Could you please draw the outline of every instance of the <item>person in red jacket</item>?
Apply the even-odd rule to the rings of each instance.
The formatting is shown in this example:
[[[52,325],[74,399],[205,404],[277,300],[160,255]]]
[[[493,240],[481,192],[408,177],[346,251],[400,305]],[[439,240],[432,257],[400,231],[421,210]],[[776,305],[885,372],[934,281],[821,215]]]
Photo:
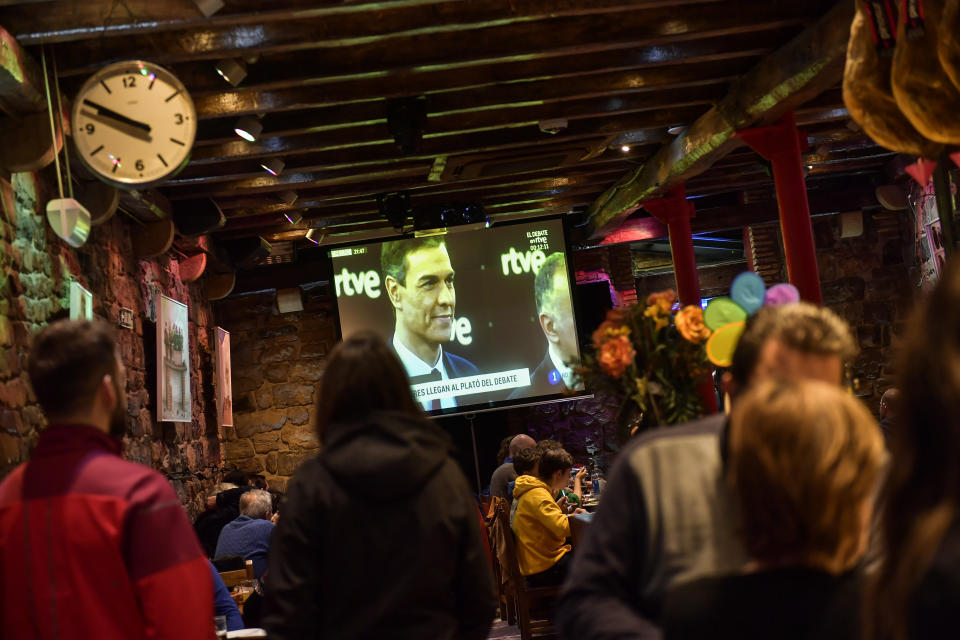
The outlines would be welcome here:
[[[50,424],[41,434],[30,461],[16,468],[0,485],[0,626],[3,637],[22,639],[75,639],[122,640],[145,639],[208,640],[213,638],[213,588],[210,568],[175,492],[163,476],[145,467],[121,459],[119,437],[126,423],[125,372],[111,331],[105,323],[61,320],[48,326],[35,337],[28,363],[28,373],[35,395]]]

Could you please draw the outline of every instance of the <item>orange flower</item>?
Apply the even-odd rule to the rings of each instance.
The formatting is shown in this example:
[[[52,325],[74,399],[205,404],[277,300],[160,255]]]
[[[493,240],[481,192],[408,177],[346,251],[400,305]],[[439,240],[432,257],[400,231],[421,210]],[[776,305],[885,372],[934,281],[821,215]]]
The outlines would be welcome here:
[[[653,293],[647,296],[646,304],[649,306],[655,306],[660,310],[661,314],[668,314],[672,306],[676,301],[676,295],[673,289],[669,289],[664,291]]]
[[[599,350],[606,341],[612,337],[621,336],[627,336],[630,332],[630,328],[624,325],[619,324],[610,320],[606,320],[598,326],[592,335],[594,348]]]
[[[609,339],[602,345],[598,359],[599,364],[604,371],[611,376],[616,377],[622,376],[626,369],[633,361],[636,354],[630,341],[626,335],[618,335]]]
[[[694,343],[698,343],[707,339],[711,334],[710,329],[705,326],[703,320],[703,312],[701,307],[694,305],[688,305],[678,312],[675,318],[675,323],[678,330],[683,337],[688,341]]]

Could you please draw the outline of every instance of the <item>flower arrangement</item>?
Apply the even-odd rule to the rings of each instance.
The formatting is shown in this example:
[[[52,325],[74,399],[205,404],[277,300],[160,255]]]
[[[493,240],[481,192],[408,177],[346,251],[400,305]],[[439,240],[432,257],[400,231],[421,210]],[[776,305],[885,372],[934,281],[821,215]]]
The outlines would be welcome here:
[[[592,335],[594,352],[586,355],[577,372],[588,388],[621,400],[620,417],[644,428],[664,424],[673,424],[693,419],[704,410],[697,384],[711,371],[704,346],[712,331],[704,325],[703,310],[698,306],[687,306],[674,313],[675,294],[673,289],[651,294],[644,305],[638,304],[610,310],[605,320]]]

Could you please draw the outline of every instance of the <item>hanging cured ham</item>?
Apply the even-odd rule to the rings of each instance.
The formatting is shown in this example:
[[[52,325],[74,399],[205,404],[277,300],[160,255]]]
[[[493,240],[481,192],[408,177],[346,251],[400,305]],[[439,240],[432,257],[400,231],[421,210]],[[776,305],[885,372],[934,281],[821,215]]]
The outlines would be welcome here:
[[[938,46],[938,56],[945,73],[949,76],[955,87],[960,89],[960,0],[945,0],[939,31]]]
[[[960,144],[960,93],[940,64],[937,39],[938,31],[944,7],[944,0],[903,0],[897,27],[897,40],[893,58],[891,81],[894,97],[900,109],[918,131],[928,139],[945,144]]]
[[[843,100],[852,119],[878,144],[890,150],[913,155],[932,157],[938,153],[938,146],[923,137],[900,111],[893,96],[890,82],[892,62],[891,56],[881,56],[874,38],[869,19],[858,2],[858,8],[852,24],[843,80]],[[892,47],[892,31],[889,39]]]

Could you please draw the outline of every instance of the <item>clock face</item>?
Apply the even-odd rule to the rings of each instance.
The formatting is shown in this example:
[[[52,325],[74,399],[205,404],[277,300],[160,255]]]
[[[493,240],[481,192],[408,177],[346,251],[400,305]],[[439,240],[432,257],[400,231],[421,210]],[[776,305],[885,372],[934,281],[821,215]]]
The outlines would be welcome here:
[[[144,61],[128,61],[108,65],[95,74],[83,85],[74,101],[72,117],[73,140],[84,163],[106,182],[119,186],[147,186],[161,181],[173,175],[186,164],[196,135],[196,114],[192,100],[181,82],[166,69]]]

